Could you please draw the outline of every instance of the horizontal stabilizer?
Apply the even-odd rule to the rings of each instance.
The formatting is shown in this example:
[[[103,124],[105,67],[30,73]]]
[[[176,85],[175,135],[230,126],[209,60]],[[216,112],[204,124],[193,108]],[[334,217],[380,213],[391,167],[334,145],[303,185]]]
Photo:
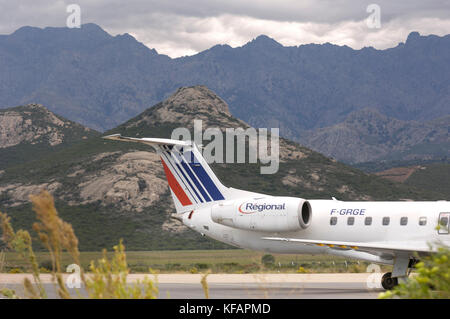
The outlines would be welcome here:
[[[186,146],[191,145],[191,141],[183,141],[170,139],[158,138],[141,138],[125,137],[120,135],[122,134],[112,134],[114,135],[103,136],[104,139],[120,141],[141,143],[153,146],[158,145],[167,145]]]

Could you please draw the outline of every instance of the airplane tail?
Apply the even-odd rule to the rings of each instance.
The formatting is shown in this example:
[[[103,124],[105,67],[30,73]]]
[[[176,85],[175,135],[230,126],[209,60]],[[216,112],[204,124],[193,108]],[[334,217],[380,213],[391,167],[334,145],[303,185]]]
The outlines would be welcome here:
[[[252,195],[257,194],[226,187],[221,183],[199,151],[194,142],[168,139],[154,138],[139,138],[123,137],[119,134],[104,136],[105,139],[122,141],[143,143],[152,146],[160,157],[166,176],[177,213],[182,213],[205,207],[220,201],[234,198],[238,195]]]

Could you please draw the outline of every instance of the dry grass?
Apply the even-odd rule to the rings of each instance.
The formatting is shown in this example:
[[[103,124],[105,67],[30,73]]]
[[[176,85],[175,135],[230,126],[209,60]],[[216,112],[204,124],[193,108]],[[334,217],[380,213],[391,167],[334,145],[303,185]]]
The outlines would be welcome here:
[[[204,293],[206,299],[209,299],[209,287],[207,281],[207,277],[209,274],[210,273],[205,273],[207,274],[202,275],[201,282],[200,282],[202,286]]]
[[[30,196],[38,221],[33,226],[40,240],[48,250],[48,255],[51,261],[51,273],[59,298],[68,299],[72,298],[63,279],[63,263],[62,258],[64,250],[69,255],[72,264],[80,265],[80,255],[78,247],[78,240],[71,225],[63,221],[58,215],[53,198],[47,191],[42,191],[38,196]],[[83,284],[90,298],[104,298],[147,299],[156,298],[158,290],[154,282],[147,278],[132,285],[127,284],[127,277],[129,273],[124,246],[121,241],[119,246],[115,246],[113,255],[109,259],[105,250],[101,259],[90,263],[89,269],[92,274],[89,278],[85,277],[80,266],[79,279]],[[26,277],[23,283],[25,294],[28,298],[38,299],[47,298],[46,292],[40,278],[41,270],[36,256],[33,250],[31,236],[27,231],[21,230],[15,232],[11,225],[9,216],[0,212],[0,224],[2,231],[2,240],[6,243],[8,248],[12,250],[26,262],[33,276],[33,283]],[[18,298],[14,291],[4,288],[0,293],[9,298]]]
[[[189,273],[194,266],[200,272],[204,272],[209,269],[211,273],[271,273],[275,272],[290,273],[297,273],[301,266],[307,273],[342,273],[346,272],[355,273],[365,272],[367,267],[368,263],[347,259],[347,267],[345,264],[346,258],[324,255],[306,255],[274,254],[275,260],[274,266],[270,268],[264,268],[261,264],[261,259],[264,253],[253,251],[237,249],[233,250],[198,250],[146,251],[135,251],[127,252],[127,258],[128,266],[133,273],[148,273],[149,268],[162,273]],[[13,269],[20,269],[24,272],[31,272],[27,263],[16,252],[6,252],[7,265],[4,269],[5,273]],[[88,269],[90,262],[102,258],[102,252],[80,252],[80,264],[83,269]],[[36,256],[40,265],[49,262],[50,256],[48,252],[37,252]],[[61,256],[63,268],[72,263],[70,254],[64,251]],[[381,266],[383,270],[389,271],[390,266]],[[110,258],[115,254],[107,251],[106,255]],[[198,265],[206,265],[206,268],[199,269]],[[260,265],[258,269],[250,265]]]

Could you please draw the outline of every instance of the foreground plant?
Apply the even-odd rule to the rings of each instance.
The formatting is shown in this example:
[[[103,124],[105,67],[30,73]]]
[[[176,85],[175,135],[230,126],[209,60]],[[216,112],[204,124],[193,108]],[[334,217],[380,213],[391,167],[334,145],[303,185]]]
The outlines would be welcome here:
[[[52,275],[59,297],[67,299],[72,298],[63,279],[61,258],[63,250],[69,252],[74,264],[80,265],[79,258],[78,240],[71,225],[60,218],[54,204],[54,198],[46,191],[42,191],[38,196],[30,196],[38,221],[33,224],[33,228],[37,233],[40,240],[50,253],[52,265]],[[90,269],[92,276],[86,277],[80,267],[79,278],[84,285],[90,298],[157,298],[158,290],[154,282],[147,278],[132,285],[127,284],[127,277],[129,273],[124,246],[121,241],[118,246],[114,247],[115,252],[113,258],[109,261],[106,255],[106,250],[104,250],[102,259],[98,260],[97,264],[91,262]],[[22,230],[15,232],[7,215],[0,212],[0,224],[2,231],[2,239],[6,244],[8,248],[17,252],[28,262],[31,268],[34,285],[28,278],[24,279],[24,288],[26,296],[30,298],[48,298],[40,277],[40,271],[37,260],[32,247],[32,240],[28,231]],[[8,289],[2,289],[0,293],[9,298],[17,298],[15,291]]]
[[[26,231],[22,230],[15,232],[11,226],[10,219],[7,215],[0,212],[0,221],[2,232],[2,239],[7,245],[7,247],[15,251],[30,264],[34,281],[37,288],[37,292],[27,277],[24,280],[25,293],[31,298],[46,298],[47,296],[41,281],[37,260],[32,248],[32,242],[30,234]],[[12,298],[16,298],[15,291],[5,288],[0,292],[7,297]]]
[[[437,253],[425,258],[416,265],[417,275],[409,278],[406,282],[402,282],[392,290],[384,293],[380,294],[379,298],[385,299],[389,298],[422,299],[450,299],[450,249],[447,247],[442,247],[438,249]]]
[[[209,287],[207,281],[207,277],[209,274],[209,272],[203,275],[202,274],[201,280],[201,284],[204,292],[205,298],[205,299],[209,299]]]
[[[151,280],[146,277],[142,282],[138,281],[133,285],[127,284],[127,275],[129,274],[124,247],[121,240],[118,246],[114,246],[114,256],[112,260],[108,260],[106,250],[103,250],[103,258],[98,260],[97,263],[91,262],[90,267],[91,276],[85,282],[87,291],[90,298],[97,299],[153,299],[157,298],[158,292],[158,288]]]

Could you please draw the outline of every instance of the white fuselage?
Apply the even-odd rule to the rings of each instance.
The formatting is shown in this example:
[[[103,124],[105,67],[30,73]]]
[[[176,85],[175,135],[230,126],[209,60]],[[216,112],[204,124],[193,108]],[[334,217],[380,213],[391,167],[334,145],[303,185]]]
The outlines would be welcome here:
[[[311,211],[310,221],[308,227],[296,231],[278,232],[270,232],[240,229],[215,222],[211,217],[217,207],[213,206],[197,210],[192,213],[184,213],[183,218],[184,224],[196,231],[222,242],[242,248],[267,251],[274,253],[319,254],[325,253],[345,256],[383,263],[392,263],[387,260],[360,252],[332,249],[326,246],[308,245],[289,242],[264,240],[265,237],[281,237],[303,239],[374,243],[374,244],[395,243],[406,247],[410,247],[412,251],[416,249],[426,249],[431,244],[442,243],[446,245],[450,245],[450,235],[448,235],[448,225],[438,231],[437,227],[440,215],[450,212],[450,203],[445,201],[431,202],[346,202],[334,200],[309,200]],[[230,214],[244,215],[235,209],[236,205],[229,205]],[[370,218],[372,223],[368,224]],[[240,201],[245,202],[246,198]]]

